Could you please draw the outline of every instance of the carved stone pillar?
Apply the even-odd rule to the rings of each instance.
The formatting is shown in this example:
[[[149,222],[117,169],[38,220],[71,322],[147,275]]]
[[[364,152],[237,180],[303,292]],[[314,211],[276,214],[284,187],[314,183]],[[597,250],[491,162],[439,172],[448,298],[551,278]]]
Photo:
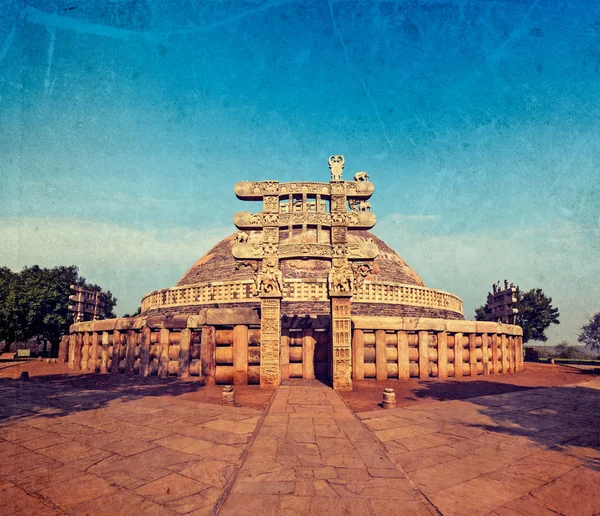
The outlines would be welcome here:
[[[331,327],[332,349],[331,377],[334,390],[343,391],[352,391],[351,346],[351,292],[342,292],[340,293],[330,293],[331,301]]]
[[[261,297],[261,337],[260,370],[260,388],[274,388],[279,386],[280,382],[280,374],[279,353],[281,333],[281,295],[273,295],[263,294]]]

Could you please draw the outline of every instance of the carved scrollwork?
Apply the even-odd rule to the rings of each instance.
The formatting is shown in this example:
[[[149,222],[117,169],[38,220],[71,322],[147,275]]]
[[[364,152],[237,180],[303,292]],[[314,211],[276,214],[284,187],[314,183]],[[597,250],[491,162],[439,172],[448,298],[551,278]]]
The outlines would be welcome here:
[[[308,257],[323,258],[329,258],[331,255],[331,246],[328,244],[295,243],[294,243],[292,244],[281,244],[279,247],[279,257],[282,258]]]
[[[291,182],[287,183],[281,183],[279,189],[279,194],[298,194],[305,193],[311,195],[328,195],[330,192],[329,187],[329,183],[317,182]]]
[[[326,213],[306,212],[297,212],[291,213],[281,214],[279,218],[279,226],[302,225],[308,224],[313,225],[331,226],[331,219],[330,215]]]

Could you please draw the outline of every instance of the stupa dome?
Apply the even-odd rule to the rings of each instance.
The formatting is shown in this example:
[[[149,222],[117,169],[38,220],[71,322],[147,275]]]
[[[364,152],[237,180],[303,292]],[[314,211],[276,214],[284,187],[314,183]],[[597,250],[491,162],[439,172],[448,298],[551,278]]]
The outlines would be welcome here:
[[[348,230],[348,244],[363,245],[370,242],[377,247],[378,252],[370,271],[364,277],[362,287],[358,289],[352,301],[357,301],[353,310],[356,315],[378,315],[459,319],[463,319],[461,300],[454,295],[426,287],[419,275],[388,245],[368,230]],[[192,314],[203,308],[258,307],[259,299],[254,294],[255,270],[250,266],[241,266],[232,251],[237,241],[237,234],[232,234],[218,243],[198,260],[180,279],[174,288],[152,292],[143,299],[143,314],[150,315],[184,313]],[[326,292],[328,275],[331,266],[329,260],[315,258],[282,260],[280,264],[284,285],[282,315],[288,316],[329,314],[329,305]],[[249,231],[247,244],[260,243],[261,231]]]

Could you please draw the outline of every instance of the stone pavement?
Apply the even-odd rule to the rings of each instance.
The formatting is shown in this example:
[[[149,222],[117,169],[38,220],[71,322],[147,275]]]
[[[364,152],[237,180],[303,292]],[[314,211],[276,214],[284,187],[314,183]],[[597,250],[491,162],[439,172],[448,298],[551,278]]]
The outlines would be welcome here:
[[[339,395],[329,388],[316,382],[309,386],[284,386],[279,388],[221,511],[221,515],[236,515],[247,511],[263,515],[337,515],[404,514],[427,515],[432,514],[425,499],[413,488],[405,476],[388,457],[385,448],[348,408]]]
[[[212,514],[232,473],[239,465],[247,444],[264,412],[259,409],[232,407],[181,399],[185,396],[157,395],[147,387],[130,386],[100,390],[67,388],[35,382],[4,381],[0,383],[0,514],[68,514],[79,515],[150,514]]]
[[[365,412],[358,415],[385,445],[395,461],[407,472],[410,478],[443,515],[463,514],[472,516],[490,514],[505,516],[559,514],[578,516],[600,514],[600,378],[581,385],[527,390],[466,400],[424,404],[409,408]]]
[[[199,389],[196,385],[181,381],[174,393],[160,386],[110,385],[104,377],[95,387],[79,388],[36,381],[24,382],[0,378],[0,513],[5,514],[226,514],[252,513],[257,514],[449,514],[509,516],[542,514],[591,515],[600,513],[600,377],[579,386],[532,389],[455,401],[418,403],[402,408],[353,413],[337,393],[319,383],[284,386],[276,390],[268,409],[223,406],[203,401],[212,387],[182,395],[181,389]]]

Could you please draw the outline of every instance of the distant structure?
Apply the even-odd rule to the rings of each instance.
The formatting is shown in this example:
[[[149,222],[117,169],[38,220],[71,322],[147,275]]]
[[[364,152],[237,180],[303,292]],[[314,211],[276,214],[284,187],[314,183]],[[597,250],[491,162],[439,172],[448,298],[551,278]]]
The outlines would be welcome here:
[[[522,328],[495,322],[464,321],[462,300],[453,294],[428,288],[414,270],[384,242],[368,231],[377,223],[370,201],[375,188],[367,172],[356,172],[351,182],[343,179],[345,159],[342,155],[329,156],[330,182],[241,181],[234,186],[235,195],[242,201],[261,201],[261,212],[236,212],[233,221],[239,231],[217,244],[185,273],[175,287],[154,291],[143,297],[141,316],[73,324],[68,344],[70,364],[74,369],[116,374],[196,377],[201,383],[256,384],[272,389],[292,378],[318,379],[338,390],[351,390],[354,382],[366,379],[448,378],[517,372],[522,369]]]
[[[69,311],[73,312],[75,322],[80,322],[88,320],[96,320],[104,318],[104,308],[105,304],[104,297],[104,293],[94,290],[89,289],[76,285],[70,285],[70,290],[75,293],[70,295],[68,300],[74,303],[68,306]]]
[[[516,288],[513,283],[509,284],[507,280],[504,280],[504,288],[502,288],[499,281],[492,286],[492,292],[488,292],[487,301],[486,316],[487,320],[501,322],[508,324],[516,324],[516,318],[519,310],[513,306],[517,303]]]

